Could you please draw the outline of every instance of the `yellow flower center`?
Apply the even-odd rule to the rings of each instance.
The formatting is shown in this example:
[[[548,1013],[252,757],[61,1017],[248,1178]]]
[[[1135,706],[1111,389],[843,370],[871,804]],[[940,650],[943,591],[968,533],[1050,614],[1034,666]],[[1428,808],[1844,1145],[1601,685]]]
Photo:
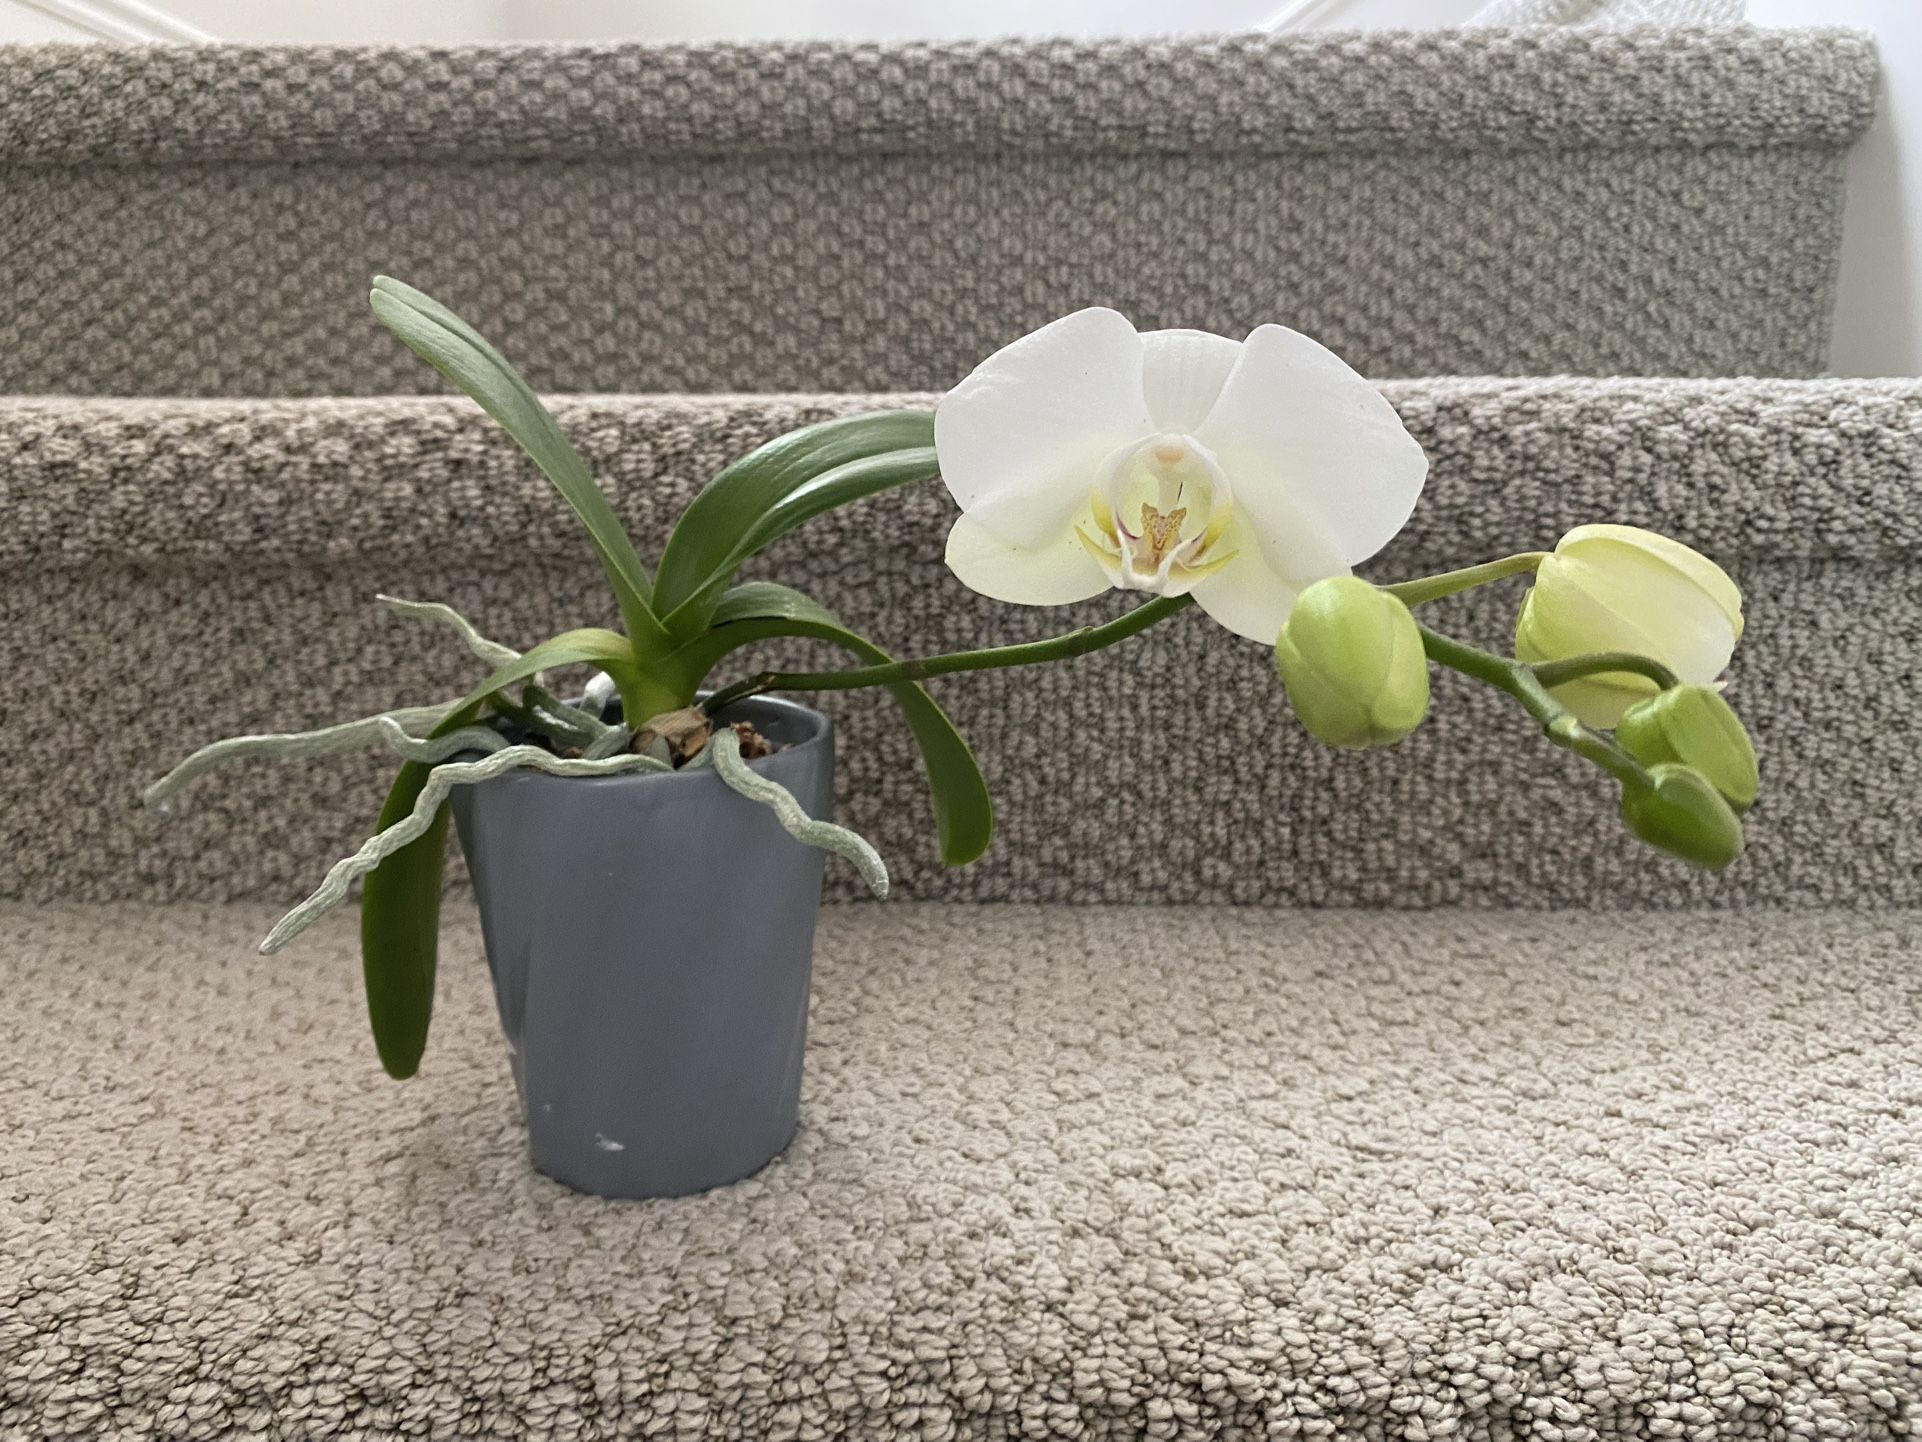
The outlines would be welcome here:
[[[1097,474],[1090,501],[1088,523],[1076,526],[1078,537],[1118,587],[1170,595],[1181,595],[1226,564],[1237,553],[1218,549],[1233,513],[1228,481],[1211,453],[1188,436],[1164,434],[1122,447],[1104,461]]]

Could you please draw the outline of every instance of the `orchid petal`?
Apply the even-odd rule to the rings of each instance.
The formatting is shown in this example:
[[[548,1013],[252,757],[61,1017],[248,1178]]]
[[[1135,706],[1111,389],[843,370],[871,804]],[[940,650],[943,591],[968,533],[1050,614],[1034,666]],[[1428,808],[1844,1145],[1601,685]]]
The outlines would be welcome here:
[[[1244,495],[1242,481],[1233,475],[1235,511],[1221,537],[1211,549],[1216,552],[1255,551],[1270,570],[1301,588],[1325,577],[1350,573],[1351,567],[1344,548],[1315,511],[1297,503],[1293,493],[1276,494],[1271,490],[1252,505]]]
[[[1530,648],[1529,661],[1555,659],[1597,650],[1626,650],[1659,659],[1686,681],[1704,685],[1712,682],[1728,667],[1740,633],[1724,611],[1703,604],[1701,591],[1692,580],[1658,565],[1637,565],[1634,586],[1624,585],[1599,565],[1593,547],[1612,543],[1590,540],[1581,553],[1550,558],[1533,589],[1553,596],[1552,606],[1529,605],[1526,634],[1518,633],[1518,645]]]
[[[1125,317],[1107,308],[1089,308],[1061,318],[995,352],[941,400],[935,412],[936,447],[943,479],[960,508],[1002,539],[1025,548],[1052,544],[1087,505],[1090,481],[1101,462],[1117,448],[1150,432],[1142,379],[1142,340]]]
[[[1725,571],[1700,553],[1659,533],[1617,524],[1592,524],[1575,527],[1558,542],[1556,560],[1591,593],[1603,586],[1617,603],[1641,601],[1658,635],[1673,628],[1662,619],[1705,612],[1704,599],[1726,623],[1712,626],[1716,633],[1727,632],[1730,650],[1740,639],[1743,628],[1741,591]],[[1593,578],[1623,569],[1624,557],[1637,580],[1632,589]]]
[[[1293,330],[1269,323],[1252,332],[1196,439],[1214,451],[1234,485],[1236,504],[1246,511],[1266,544],[1307,517],[1350,566],[1370,557],[1404,527],[1419,497],[1429,464],[1424,453],[1381,393],[1325,346]]]
[[[945,558],[950,569],[966,587],[996,600],[1023,605],[1057,605],[1083,600],[1106,591],[1113,583],[1069,524],[1064,526],[1053,539],[1031,548],[1008,543],[966,514],[957,519],[949,534]]]
[[[1240,355],[1242,343],[1205,331],[1181,329],[1143,332],[1143,383],[1148,412],[1154,428],[1162,432],[1193,433],[1206,421]]]
[[[1237,552],[1232,560],[1192,588],[1193,598],[1209,616],[1234,633],[1265,645],[1272,645],[1287,619],[1301,590],[1320,576],[1297,581],[1284,578],[1267,565],[1259,549],[1252,547]],[[1346,567],[1328,574],[1347,574]]]

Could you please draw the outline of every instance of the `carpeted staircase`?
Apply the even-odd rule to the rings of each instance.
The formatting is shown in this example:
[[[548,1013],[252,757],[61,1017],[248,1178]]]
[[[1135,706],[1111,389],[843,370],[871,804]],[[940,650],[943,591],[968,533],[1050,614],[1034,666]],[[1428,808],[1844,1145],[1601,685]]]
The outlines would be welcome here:
[[[1873,50],[1844,32],[1538,30],[1156,44],[385,51],[0,49],[0,611],[0,796],[0,1090],[0,1437],[1349,1438],[1900,1438],[1922,1432],[1922,809],[1910,784],[1922,646],[1922,382],[1813,380],[1824,364],[1846,148],[1871,110]],[[1540,544],[1591,518],[1650,525],[1716,554],[1744,586],[1750,623],[1729,688],[1763,755],[1748,857],[1703,879],[1624,840],[1605,792],[1497,698],[1440,680],[1434,719],[1402,747],[1354,758],[1315,747],[1287,715],[1266,654],[1191,616],[1072,666],[953,679],[937,691],[980,755],[1000,813],[996,849],[969,870],[939,868],[913,747],[886,705],[829,698],[841,730],[840,814],[879,844],[909,900],[824,916],[801,1137],[764,1175],[708,1197],[637,1205],[589,1200],[530,1174],[467,907],[451,905],[441,1024],[418,1082],[385,1082],[363,1038],[351,918],[271,962],[251,943],[369,825],[383,767],[293,764],[211,779],[165,824],[136,809],[136,787],[204,739],[455,695],[475,677],[446,644],[370,605],[378,590],[450,601],[510,643],[613,617],[562,505],[505,439],[370,320],[363,295],[378,270],[441,294],[524,364],[644,545],[723,461],[801,421],[930,397],[998,343],[1081,303],[1115,303],[1143,325],[1299,325],[1382,379],[1435,466],[1416,522],[1369,571],[1388,578]],[[965,593],[939,566],[949,502],[932,486],[821,519],[781,544],[771,566],[886,645],[912,653],[1053,633],[1113,608],[1013,611]],[[1517,594],[1445,602],[1464,631],[1500,641]]]
[[[1371,375],[1512,374],[1812,375],[1823,368],[1839,228],[1843,153],[1871,116],[1873,46],[1853,33],[1540,30],[1089,45],[370,50],[53,47],[14,51],[0,68],[0,232],[7,244],[0,391],[42,393],[326,396],[433,390],[431,373],[382,335],[363,304],[368,276],[384,270],[444,298],[553,391],[858,391],[949,386],[996,346],[1062,312],[1100,299],[1147,327],[1196,326],[1233,334],[1281,314]]]

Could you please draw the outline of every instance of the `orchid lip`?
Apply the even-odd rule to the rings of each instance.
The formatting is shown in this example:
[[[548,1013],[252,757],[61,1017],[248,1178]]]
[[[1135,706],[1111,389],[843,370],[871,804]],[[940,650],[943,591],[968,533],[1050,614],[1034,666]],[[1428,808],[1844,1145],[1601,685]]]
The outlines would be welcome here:
[[[1161,594],[1181,594],[1219,569],[1231,556],[1212,557],[1209,553],[1226,532],[1233,506],[1229,482],[1209,449],[1183,433],[1158,433],[1117,448],[1098,467],[1087,513],[1093,530],[1076,526],[1082,542],[1117,587]]]

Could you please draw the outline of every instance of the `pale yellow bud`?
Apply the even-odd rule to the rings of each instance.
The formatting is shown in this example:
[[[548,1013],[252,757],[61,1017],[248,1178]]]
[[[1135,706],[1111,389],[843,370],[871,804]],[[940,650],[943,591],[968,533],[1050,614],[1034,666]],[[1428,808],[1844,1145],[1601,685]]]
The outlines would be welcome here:
[[[1668,667],[1683,682],[1710,684],[1726,669],[1743,627],[1740,591],[1721,567],[1685,545],[1639,527],[1603,524],[1572,529],[1540,566],[1517,621],[1516,657],[1530,663],[1560,660],[1594,652],[1625,651],[1649,657]],[[1554,695],[1591,727],[1613,727],[1629,705],[1657,692],[1653,681],[1630,673],[1607,673],[1556,686]]]

